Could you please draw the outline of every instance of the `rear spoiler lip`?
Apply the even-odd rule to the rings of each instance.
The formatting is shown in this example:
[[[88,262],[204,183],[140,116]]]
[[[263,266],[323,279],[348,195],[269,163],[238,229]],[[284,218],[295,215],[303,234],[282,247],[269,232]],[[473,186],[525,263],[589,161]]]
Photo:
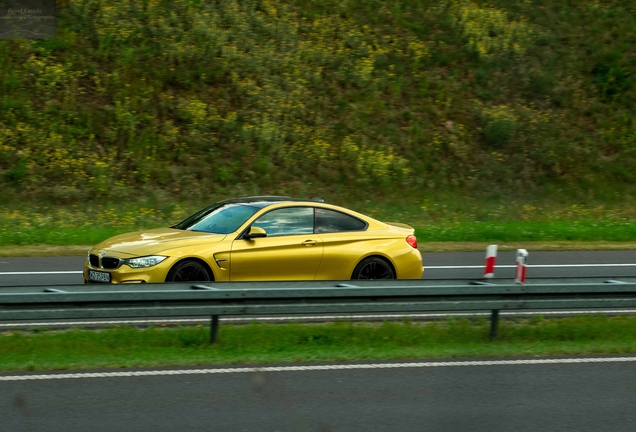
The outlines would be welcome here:
[[[414,232],[414,228],[409,225],[401,223],[395,222],[384,222],[388,225],[399,228],[411,230],[413,232]]]

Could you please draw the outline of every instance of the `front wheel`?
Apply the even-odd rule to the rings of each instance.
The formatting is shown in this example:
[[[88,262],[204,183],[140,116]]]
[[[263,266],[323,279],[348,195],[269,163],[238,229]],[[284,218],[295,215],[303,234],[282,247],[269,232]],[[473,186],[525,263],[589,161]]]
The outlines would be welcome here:
[[[191,260],[185,260],[178,263],[171,269],[166,278],[166,282],[201,282],[212,281],[213,279],[206,268],[199,262]]]
[[[356,267],[352,275],[352,279],[364,279],[368,280],[383,279],[396,279],[395,273],[390,264],[382,258],[376,257],[369,257],[362,260]]]

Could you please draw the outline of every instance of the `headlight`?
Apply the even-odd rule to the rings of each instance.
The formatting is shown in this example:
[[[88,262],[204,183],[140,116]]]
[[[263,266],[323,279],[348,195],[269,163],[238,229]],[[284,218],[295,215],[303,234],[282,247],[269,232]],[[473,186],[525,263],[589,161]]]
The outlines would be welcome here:
[[[145,256],[147,257],[142,257],[130,259],[126,259],[125,262],[127,264],[132,268],[141,268],[150,267],[158,264],[167,258],[166,256]]]

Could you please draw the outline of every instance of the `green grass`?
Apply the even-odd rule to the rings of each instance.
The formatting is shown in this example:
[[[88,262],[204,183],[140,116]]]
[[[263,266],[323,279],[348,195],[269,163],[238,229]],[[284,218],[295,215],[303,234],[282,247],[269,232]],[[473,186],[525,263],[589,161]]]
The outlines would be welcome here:
[[[110,228],[90,227],[79,230],[75,228],[45,227],[38,227],[26,231],[2,233],[5,235],[0,235],[0,246],[10,246],[17,245],[21,246],[36,245],[56,245],[63,246],[86,245],[94,245],[110,237],[126,232],[134,231],[133,227],[127,228]]]
[[[541,222],[504,221],[500,222],[469,222],[439,223],[416,227],[416,235],[420,243],[433,242],[526,242],[547,241],[618,242],[630,242],[636,240],[636,223],[628,222],[560,221]],[[8,231],[0,232],[0,246],[56,245],[63,246],[96,244],[112,236],[140,229],[136,225],[119,227],[85,227],[80,230],[68,227],[39,227],[17,232]]]
[[[88,330],[50,331],[42,328],[29,331],[0,333],[0,371],[53,370],[231,364],[261,364],[270,363],[415,359],[592,354],[623,354],[636,352],[636,317],[626,316],[609,317],[588,316],[559,319],[502,320],[498,340],[489,341],[489,322],[485,319],[470,320],[466,319],[427,323],[402,322],[396,323],[264,324],[253,324],[242,326],[222,325],[219,334],[219,344],[208,345],[209,332],[206,327],[149,328],[144,330],[127,327],[115,327],[102,330]]]
[[[537,241],[575,241],[596,242],[600,241],[613,242],[628,242],[636,239],[636,223],[632,222],[606,221],[584,221],[512,221],[490,222],[464,222],[432,224],[424,227],[416,227],[416,235],[419,242],[489,242],[504,241],[508,242]]]
[[[608,206],[594,202],[584,205],[533,199],[510,201],[503,207],[500,199],[480,201],[473,197],[463,199],[460,195],[441,195],[417,199],[412,197],[385,199],[346,200],[342,197],[326,198],[328,202],[344,206],[383,221],[404,222],[414,227],[420,244],[431,242],[547,242],[568,241],[591,242],[633,242],[636,238],[636,208],[631,203]],[[231,196],[213,196],[207,201],[179,202],[167,198],[150,200],[86,205],[52,205],[23,203],[0,209],[0,246],[57,245],[61,246],[92,245],[118,234],[140,230],[170,226],[210,203]]]

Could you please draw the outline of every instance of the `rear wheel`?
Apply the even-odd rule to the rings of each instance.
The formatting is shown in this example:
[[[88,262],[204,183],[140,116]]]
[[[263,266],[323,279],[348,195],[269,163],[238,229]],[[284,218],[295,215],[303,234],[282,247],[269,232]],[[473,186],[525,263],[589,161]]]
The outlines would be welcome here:
[[[362,260],[356,267],[352,275],[352,279],[364,279],[368,280],[381,279],[396,279],[395,272],[389,263],[384,259],[377,257],[369,257]]]
[[[212,281],[213,279],[208,270],[199,262],[192,260],[185,260],[178,263],[171,269],[166,278],[166,282],[197,282]]]

